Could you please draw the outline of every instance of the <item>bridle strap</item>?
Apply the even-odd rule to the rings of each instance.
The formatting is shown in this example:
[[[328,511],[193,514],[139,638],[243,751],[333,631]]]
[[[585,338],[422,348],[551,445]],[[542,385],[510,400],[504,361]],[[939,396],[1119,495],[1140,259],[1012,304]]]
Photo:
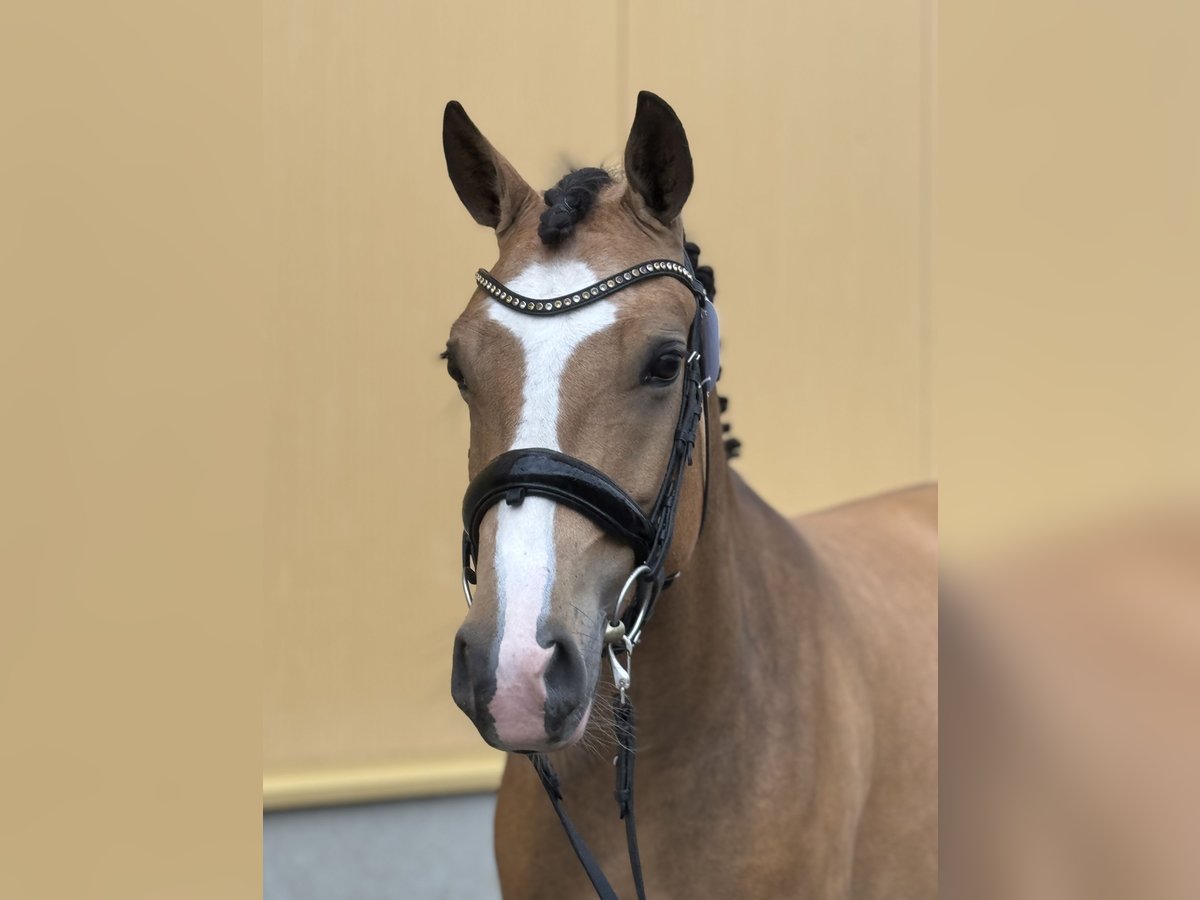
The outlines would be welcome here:
[[[604,874],[600,865],[573,824],[562,803],[562,795],[558,776],[547,758],[540,754],[530,754],[529,758],[547,794],[568,839],[587,876],[600,900],[620,900]],[[644,899],[640,893],[639,898]]]
[[[553,298],[530,298],[517,293],[494,277],[488,270],[479,269],[476,274],[476,281],[480,288],[500,302],[524,314],[547,316],[569,311],[607,297],[643,280],[666,276],[681,281],[696,296],[704,295],[704,287],[695,277],[685,250],[685,264],[667,259],[650,260],[609,276],[582,289]]]
[[[634,801],[634,766],[636,751],[636,737],[634,711],[631,700],[627,697],[614,705],[614,727],[617,744],[615,796],[621,818],[625,824],[628,857],[638,900],[646,900],[637,835]],[[529,758],[550,800],[573,850],[600,900],[619,900],[601,867],[565,810],[559,778],[548,758],[540,754],[530,754]]]
[[[701,285],[697,297],[697,313],[693,320],[688,344],[689,354],[683,374],[684,389],[670,454],[658,496],[649,518],[656,528],[652,551],[643,561],[650,571],[645,590],[639,592],[622,617],[628,631],[638,620],[649,621],[656,602],[666,584],[664,566],[674,535],[684,474],[692,462],[701,416],[705,416],[707,391],[704,361],[698,350],[703,346],[705,323],[705,296]],[[702,525],[707,512],[708,494],[707,460],[712,448],[706,447],[706,469],[703,480]],[[687,277],[696,285],[700,285],[692,273],[689,260],[685,270]]]
[[[573,508],[634,550],[636,565],[645,565],[649,573],[623,617],[627,626],[647,618],[666,580],[663,567],[673,538],[684,473],[692,460],[698,428],[713,375],[706,375],[705,353],[716,353],[706,343],[712,310],[703,286],[694,275],[685,252],[683,265],[670,260],[650,260],[613,276],[575,294],[535,302],[512,292],[481,269],[477,277],[480,286],[497,300],[532,315],[556,315],[566,310],[555,305],[585,303],[644,280],[666,276],[681,281],[693,291],[697,305],[689,334],[688,355],[682,375],[683,393],[671,450],[659,491],[649,514],[645,514],[629,494],[604,473],[575,458],[547,448],[519,448],[502,453],[477,474],[468,487],[463,504],[463,585],[474,584],[481,523],[488,510],[502,500],[516,506],[529,494],[539,495]],[[703,497],[707,506],[707,477]]]
[[[636,736],[633,703],[627,696],[624,701],[616,704],[614,710],[615,734],[618,746],[616,765],[616,784],[615,797],[619,806],[620,817],[624,820],[627,840],[627,849],[638,900],[646,900],[637,835],[634,802],[634,768],[636,749]]]

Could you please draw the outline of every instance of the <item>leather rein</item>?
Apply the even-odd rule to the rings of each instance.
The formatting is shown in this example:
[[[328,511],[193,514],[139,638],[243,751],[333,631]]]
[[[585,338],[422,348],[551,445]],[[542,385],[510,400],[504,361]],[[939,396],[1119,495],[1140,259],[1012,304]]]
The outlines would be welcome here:
[[[703,285],[696,277],[685,248],[682,262],[660,258],[635,265],[575,292],[550,299],[520,296],[482,268],[475,277],[479,287],[496,301],[520,313],[536,316],[558,315],[575,310],[638,283],[658,277],[672,277],[688,287],[696,301],[682,377],[682,400],[667,466],[655,502],[648,513],[610,477],[577,458],[547,448],[518,448],[498,455],[470,482],[463,500],[462,583],[467,605],[472,605],[481,522],[490,508],[501,502],[514,506],[533,494],[570,507],[634,550],[635,567],[619,593],[604,639],[617,693],[613,708],[617,744],[615,797],[625,826],[631,869],[639,900],[645,899],[634,812],[635,719],[630,695],[632,654],[660,595],[678,573],[668,577],[663,569],[674,532],[684,475],[691,462],[707,397],[720,375],[717,313]],[[564,809],[558,776],[545,754],[528,754],[578,859],[601,900],[619,899]],[[704,505],[707,509],[707,472]]]

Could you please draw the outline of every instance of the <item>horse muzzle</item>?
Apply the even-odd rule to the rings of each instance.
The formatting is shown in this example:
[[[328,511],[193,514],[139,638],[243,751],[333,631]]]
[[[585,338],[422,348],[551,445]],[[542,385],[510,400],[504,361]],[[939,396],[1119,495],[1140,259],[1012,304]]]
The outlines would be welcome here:
[[[590,710],[592,693],[598,671],[589,672],[577,640],[564,628],[548,624],[539,629],[538,639],[515,646],[497,645],[492,632],[469,621],[456,634],[450,690],[457,705],[471,719],[486,742],[497,749],[518,752],[542,752],[567,746],[583,735]]]

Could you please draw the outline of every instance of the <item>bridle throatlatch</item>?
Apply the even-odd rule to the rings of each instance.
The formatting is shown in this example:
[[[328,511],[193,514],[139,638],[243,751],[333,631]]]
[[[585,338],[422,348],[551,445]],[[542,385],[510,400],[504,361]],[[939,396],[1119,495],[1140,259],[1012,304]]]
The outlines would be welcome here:
[[[667,466],[653,507],[647,513],[627,492],[604,473],[574,457],[546,448],[518,448],[497,456],[470,482],[463,501],[462,583],[467,605],[471,606],[481,523],[488,510],[501,501],[517,506],[529,495],[544,497],[573,509],[634,550],[635,566],[617,598],[604,638],[617,696],[614,706],[615,730],[618,741],[616,798],[626,829],[631,867],[639,900],[645,898],[636,834],[633,799],[635,734],[633,706],[630,697],[632,653],[664,587],[670,585],[664,567],[675,529],[684,475],[692,459],[707,397],[720,375],[718,315],[685,250],[682,261],[655,259],[636,265],[569,294],[551,298],[528,298],[516,293],[481,269],[476,276],[477,285],[495,300],[518,312],[535,316],[559,315],[575,310],[641,282],[660,277],[672,277],[687,286],[697,301],[682,376],[682,400]],[[614,891],[563,808],[558,778],[545,755],[529,756],[575,851],[600,899],[618,900]]]

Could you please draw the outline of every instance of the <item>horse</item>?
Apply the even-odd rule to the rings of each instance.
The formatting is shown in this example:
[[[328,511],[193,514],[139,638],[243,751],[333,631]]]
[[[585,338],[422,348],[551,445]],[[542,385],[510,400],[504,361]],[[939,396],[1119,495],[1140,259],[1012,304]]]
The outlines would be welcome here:
[[[937,488],[916,485],[788,520],[761,499],[733,469],[721,429],[721,399],[712,389],[719,344],[698,331],[715,327],[711,275],[686,248],[681,214],[695,178],[686,132],[671,106],[652,93],[640,93],[621,171],[579,169],[539,196],[453,100],[444,108],[443,143],[450,181],[472,218],[495,231],[499,256],[490,270],[480,270],[467,306],[453,323],[443,357],[470,412],[469,495],[465,503],[464,580],[469,610],[454,639],[451,695],[489,745],[510,753],[496,799],[495,853],[502,894],[514,898],[583,898],[594,893],[546,793],[546,778],[524,758],[551,760],[575,826],[620,897],[642,890],[626,860],[626,835],[611,803],[619,730],[607,719],[614,707],[636,699],[639,854],[647,895],[657,898],[928,898],[937,893]],[[667,493],[671,528],[658,528],[657,581],[645,571],[634,524],[654,519]],[[633,608],[632,594],[644,599],[635,624],[617,607]],[[684,421],[693,405],[702,424],[688,432]],[[607,668],[617,684],[613,692],[599,686]],[[638,628],[636,667],[628,629]]]

